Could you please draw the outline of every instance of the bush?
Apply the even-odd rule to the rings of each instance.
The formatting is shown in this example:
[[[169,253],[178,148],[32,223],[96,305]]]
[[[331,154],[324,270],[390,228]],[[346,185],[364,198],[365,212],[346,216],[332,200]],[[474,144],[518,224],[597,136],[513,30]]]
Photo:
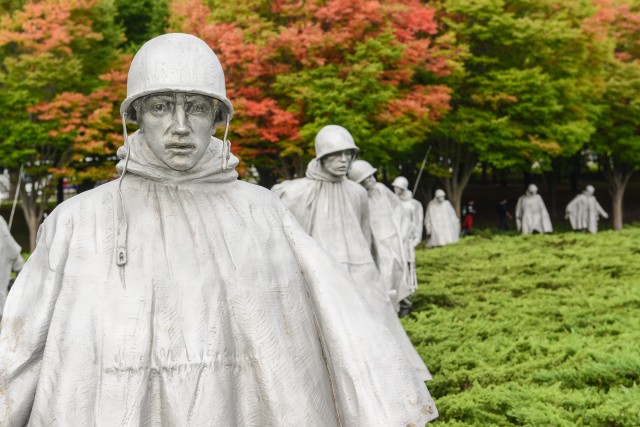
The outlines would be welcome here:
[[[640,265],[638,261],[640,229],[629,228],[620,232],[606,231],[595,236],[569,233],[554,235],[514,236],[497,235],[468,237],[455,245],[417,252],[420,288],[416,294],[413,314],[401,321],[435,377],[428,385],[441,413],[438,425],[504,425],[569,426],[579,425],[640,426]]]

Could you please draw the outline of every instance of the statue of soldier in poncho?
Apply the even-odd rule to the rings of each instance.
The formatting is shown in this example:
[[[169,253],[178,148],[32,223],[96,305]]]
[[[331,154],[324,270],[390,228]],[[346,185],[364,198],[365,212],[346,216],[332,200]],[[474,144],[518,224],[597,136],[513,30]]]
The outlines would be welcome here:
[[[407,246],[404,239],[409,234],[408,230],[411,225],[400,200],[392,191],[382,184],[376,181],[375,174],[377,170],[364,160],[356,160],[350,165],[349,178],[364,187],[368,194],[368,200],[369,214],[373,240],[374,255],[383,283],[392,296],[397,309],[399,310],[399,302],[411,295],[412,291],[406,250]]]
[[[237,160],[229,151],[229,141],[212,137],[216,125],[228,126],[234,110],[226,95],[223,71],[217,57],[202,40],[186,34],[167,34],[147,42],[132,60],[122,112],[124,119],[141,127],[124,141],[119,179],[72,198],[57,207],[40,228],[37,247],[18,278],[7,301],[0,339],[0,419],[8,426],[342,426],[392,426],[423,425],[437,415],[428,391],[399,348],[388,345],[394,335],[370,312],[347,273],[306,234],[282,203],[270,191],[237,179]]]
[[[427,207],[424,221],[426,233],[429,237],[427,243],[427,247],[433,247],[444,246],[458,241],[460,232],[460,223],[454,208],[446,198],[446,194],[442,189],[436,190],[434,199],[430,201]]]
[[[520,197],[517,203],[515,212],[517,229],[523,234],[542,233],[551,233],[553,230],[549,214],[544,203],[541,196],[537,193],[539,188],[534,184],[530,184],[527,189],[526,193]]]
[[[3,309],[8,293],[9,284],[12,272],[18,272],[23,268],[24,262],[21,255],[21,246],[13,239],[8,226],[4,218],[0,217],[0,318],[3,314]]]
[[[566,218],[569,220],[573,230],[580,231],[587,231],[595,235],[598,230],[598,222],[600,217],[608,218],[608,215],[598,202],[594,196],[595,188],[591,185],[587,185],[584,191],[573,199],[566,207]]]
[[[407,235],[404,239],[406,247],[407,259],[409,267],[409,275],[411,294],[415,292],[418,286],[415,249],[422,242],[422,233],[423,227],[424,211],[421,203],[413,198],[413,194],[409,189],[409,182],[405,177],[399,176],[391,183],[395,194],[398,196],[409,219],[410,226],[407,229]],[[400,310],[399,315],[402,317],[410,313],[412,305],[412,297],[410,296],[400,301]]]
[[[394,305],[383,283],[372,254],[372,241],[368,195],[364,187],[346,178],[349,167],[358,149],[350,133],[343,127],[336,125],[329,125],[322,128],[316,136],[315,141],[316,158],[309,163],[306,173],[306,177],[284,182],[273,187],[273,191],[278,194],[305,230],[336,260],[348,271],[369,306],[379,319],[384,319],[386,325],[395,335],[397,342],[423,379],[427,380],[431,377],[426,367],[413,347],[397,317]],[[341,298],[338,292],[335,298]]]

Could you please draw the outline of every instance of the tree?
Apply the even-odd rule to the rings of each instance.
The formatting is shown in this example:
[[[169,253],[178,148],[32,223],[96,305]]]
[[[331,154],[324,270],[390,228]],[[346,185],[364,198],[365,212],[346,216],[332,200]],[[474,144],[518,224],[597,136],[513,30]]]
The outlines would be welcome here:
[[[311,157],[313,136],[327,123],[343,124],[352,132],[365,157],[377,164],[391,163],[395,153],[404,152],[423,139],[433,125],[448,108],[449,90],[444,86],[431,84],[432,75],[445,75],[449,71],[445,53],[435,45],[435,11],[417,0],[403,1],[340,0],[299,2],[255,0],[238,4],[231,2],[211,2],[211,8],[197,0],[176,0],[171,3],[171,29],[194,33],[206,40],[220,57],[226,72],[229,96],[238,108],[232,131],[240,143],[233,150],[242,157],[245,165],[257,168],[262,184],[269,186],[277,176],[290,177],[302,175],[306,161]]]
[[[458,214],[463,191],[479,161],[496,168],[517,167],[542,171],[551,169],[551,159],[556,156],[571,156],[585,145],[594,131],[593,121],[596,111],[593,102],[595,87],[586,64],[588,57],[589,38],[582,30],[580,17],[584,15],[577,2],[552,2],[544,0],[525,2],[510,0],[444,0],[439,5],[442,32],[461,53],[462,67],[441,81],[453,89],[452,111],[436,126],[429,140],[436,150],[431,172],[440,175]]]
[[[623,225],[623,203],[625,191],[630,178],[640,168],[640,61],[638,60],[640,52],[640,6],[636,2],[595,0],[594,5],[598,8],[593,16],[585,22],[585,29],[593,38],[595,42],[594,50],[598,49],[605,60],[593,63],[599,72],[603,82],[602,103],[602,112],[597,123],[597,131],[592,139],[591,148],[598,156],[609,185],[609,192],[612,198],[612,222],[614,230],[620,230]]]
[[[21,163],[26,167],[24,183],[19,190],[21,205],[30,232],[30,247],[34,249],[37,229],[44,215],[51,192],[52,170],[63,167],[71,158],[71,139],[63,137],[53,137],[49,132],[54,130],[54,123],[40,121],[32,107],[51,100],[59,93],[70,90],[90,90],[98,81],[98,71],[110,62],[115,51],[114,47],[121,39],[113,21],[113,7],[111,3],[92,0],[77,0],[70,2],[59,0],[49,0],[38,2],[27,2],[22,9],[5,12],[0,17],[0,51],[3,59],[0,65],[0,156],[3,166],[8,167],[15,179]],[[30,193],[26,191],[26,183],[32,186]]]

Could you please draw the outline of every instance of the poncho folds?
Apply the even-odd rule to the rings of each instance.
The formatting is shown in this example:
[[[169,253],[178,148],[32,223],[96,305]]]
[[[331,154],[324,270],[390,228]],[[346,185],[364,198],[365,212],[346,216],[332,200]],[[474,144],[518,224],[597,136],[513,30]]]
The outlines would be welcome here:
[[[121,184],[128,223],[128,261],[123,268],[116,265],[117,180],[75,197],[60,205],[43,223],[36,250],[21,273],[7,302],[0,341],[0,417],[6,426],[161,426],[393,426],[422,425],[437,415],[432,399],[401,351],[388,343],[393,336],[369,311],[346,274],[303,230],[279,201],[263,188],[236,180],[236,172],[221,172],[220,160],[221,141],[214,139],[206,156],[188,176],[168,169],[156,160],[138,135],[133,135],[129,171]]]
[[[415,247],[419,245],[422,239],[422,235],[424,211],[421,203],[413,198],[413,193],[408,190],[404,190],[399,196],[406,213],[409,219],[411,225],[407,230],[408,234],[405,238],[405,243],[407,250],[410,267],[410,277],[412,289],[412,293],[418,288],[417,274],[415,266]]]
[[[367,191],[359,184],[345,178],[337,179],[323,170],[319,161],[314,159],[308,165],[306,177],[281,183],[271,189],[279,195],[306,231],[335,259],[345,267],[357,285],[358,289],[377,318],[383,320],[397,340],[386,343],[390,346],[399,345],[402,349],[423,380],[430,380],[431,376],[426,366],[413,347],[397,317],[395,309],[382,282],[371,252],[371,228],[369,220],[368,198]],[[342,299],[340,291],[336,290],[335,299]]]
[[[11,235],[7,224],[4,219],[5,218],[0,217],[0,318],[3,314],[3,307],[4,307],[8,292],[8,286],[12,271],[19,271],[22,267],[24,262],[21,256],[21,248]]]
[[[542,198],[539,194],[525,194],[519,198],[516,207],[516,221],[518,230],[523,234],[532,234],[535,230],[539,233],[551,233],[553,230],[549,214]]]
[[[427,242],[427,246],[432,247],[442,246],[459,241],[460,224],[454,208],[448,200],[441,201],[433,200],[428,203],[424,221],[426,232],[429,237]]]
[[[395,291],[395,298],[397,303],[411,295],[412,291],[409,267],[407,258],[408,254],[404,238],[408,235],[411,225],[402,204],[397,196],[383,184],[376,182],[375,186],[368,191],[369,199],[369,208],[376,263],[379,269],[383,283],[387,286],[387,289]]]
[[[583,193],[576,196],[566,207],[566,216],[569,220],[573,230],[586,230],[593,234],[596,234],[598,230],[598,221],[600,216],[607,218],[608,215],[597,201],[595,196],[585,193]]]

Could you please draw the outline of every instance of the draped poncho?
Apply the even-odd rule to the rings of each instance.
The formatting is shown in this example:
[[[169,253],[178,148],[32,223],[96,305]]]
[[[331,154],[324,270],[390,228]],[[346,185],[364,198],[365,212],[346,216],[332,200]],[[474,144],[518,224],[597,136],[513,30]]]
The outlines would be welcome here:
[[[533,232],[544,233],[551,233],[553,229],[549,214],[542,198],[539,194],[531,194],[527,193],[519,198],[517,203],[515,212],[517,227],[522,234],[532,234]]]
[[[8,292],[8,287],[12,271],[17,271],[21,269],[23,265],[23,260],[21,256],[21,247],[13,238],[10,233],[8,226],[4,219],[0,216],[0,317],[2,317],[4,307]]]
[[[427,206],[424,222],[427,235],[430,235],[426,246],[433,247],[442,246],[459,241],[460,223],[454,208],[448,200],[439,201],[434,198]]]
[[[566,216],[569,220],[573,230],[586,230],[593,234],[596,234],[598,230],[598,222],[600,217],[608,218],[608,215],[601,206],[593,195],[585,193],[583,193],[576,196],[566,207]]]
[[[282,200],[306,231],[336,260],[341,263],[351,276],[376,317],[382,320],[397,339],[386,344],[400,346],[423,380],[431,380],[431,374],[409,340],[396,314],[395,308],[383,283],[372,254],[371,231],[367,191],[359,184],[345,178],[336,178],[326,172],[322,167],[319,161],[314,159],[308,166],[306,177],[281,183],[272,189]],[[341,295],[338,291],[334,298],[341,299]]]
[[[188,173],[170,170],[154,157],[139,134],[132,135],[129,169],[122,181],[122,205],[128,225],[126,239],[127,261],[123,266],[116,265],[119,196],[117,180],[70,199],[54,210],[41,227],[37,247],[20,275],[8,299],[0,337],[0,418],[6,426],[281,426],[392,426],[423,425],[438,415],[430,395],[400,349],[388,345],[393,335],[370,311],[347,274],[303,230],[279,200],[263,188],[237,180],[235,171],[222,171],[220,163],[221,140],[213,139],[205,157]]]
[[[382,280],[388,289],[396,292],[396,304],[412,294],[407,248],[405,240],[411,226],[409,219],[399,198],[383,184],[376,182],[375,186],[368,191],[370,216],[375,252],[375,256]]]

